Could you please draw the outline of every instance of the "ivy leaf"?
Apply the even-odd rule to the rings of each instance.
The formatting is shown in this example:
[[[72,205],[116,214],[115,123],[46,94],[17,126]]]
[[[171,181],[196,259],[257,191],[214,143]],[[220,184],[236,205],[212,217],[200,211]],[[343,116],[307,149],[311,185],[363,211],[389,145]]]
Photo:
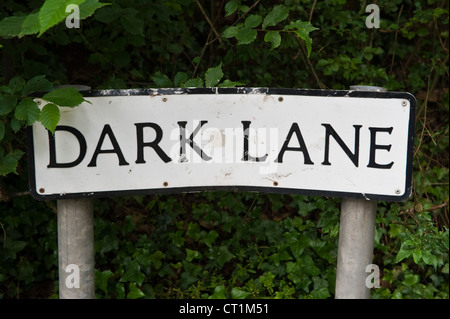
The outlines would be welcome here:
[[[237,30],[236,39],[238,40],[238,44],[248,44],[252,42],[256,39],[257,35],[257,31],[255,29],[243,28],[242,28]]]
[[[242,290],[236,287],[232,287],[234,288],[231,291],[231,297],[234,299],[246,299],[250,294],[251,293]]]
[[[224,75],[222,71],[222,63],[221,63],[216,67],[212,67],[207,70],[205,74],[205,86],[208,87],[213,87],[217,85],[220,81]]]
[[[404,249],[401,248],[397,255],[396,260],[396,262],[399,262],[404,259],[410,257],[414,250]]]
[[[77,106],[85,101],[81,93],[76,89],[71,87],[66,87],[64,88],[56,89],[44,95],[42,99],[60,106],[74,107]]]
[[[45,128],[54,133],[55,130],[60,118],[60,111],[57,105],[53,104],[54,103],[50,103],[46,105],[45,105],[41,111],[40,114],[39,120]]]
[[[262,26],[264,28],[271,26],[275,26],[276,25],[287,18],[289,14],[289,8],[285,7],[282,5],[277,5],[273,7],[273,9],[269,13],[264,19]]]
[[[22,100],[21,100],[19,104],[17,106],[15,112],[15,118],[19,120],[23,120],[27,122],[28,125],[32,125],[34,122],[38,120],[40,112],[40,110],[37,104],[30,98],[26,98]]]
[[[13,96],[8,95],[2,96],[0,94],[0,115],[5,115],[12,111],[16,105],[17,103],[17,98]]]
[[[39,18],[40,28],[38,38],[46,31],[66,18],[70,13],[66,12],[66,7],[71,4],[76,5],[80,5],[87,0],[63,0],[65,1],[57,0],[46,0],[42,6],[39,12]]]
[[[25,96],[29,95],[30,93],[37,92],[41,92],[48,91],[52,90],[53,86],[51,82],[46,79],[45,80],[45,75],[40,75],[34,77],[26,83],[26,84],[22,91],[22,95]]]
[[[95,286],[102,290],[102,291],[106,293],[108,292],[107,289],[109,277],[110,278],[114,276],[114,273],[111,271],[110,270],[100,271],[96,269],[95,272]]]
[[[145,275],[140,271],[140,265],[134,262],[130,264],[130,265],[126,272],[123,275],[119,281],[122,282],[137,282],[140,286],[145,279]]]
[[[432,265],[436,270],[438,261],[435,255],[434,255],[429,251],[425,250],[426,251],[423,251],[422,259],[426,265]]]
[[[270,42],[271,44],[271,49],[274,49],[281,45],[281,36],[279,32],[277,31],[268,31],[265,36],[264,39],[265,42]]]
[[[127,299],[136,299],[144,297],[146,295],[137,287],[136,283],[132,282],[129,285],[129,291],[127,295]]]

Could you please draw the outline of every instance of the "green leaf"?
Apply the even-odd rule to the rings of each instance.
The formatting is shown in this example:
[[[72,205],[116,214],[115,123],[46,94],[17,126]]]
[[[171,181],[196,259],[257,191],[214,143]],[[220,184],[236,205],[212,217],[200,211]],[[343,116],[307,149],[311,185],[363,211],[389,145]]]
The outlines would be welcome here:
[[[220,81],[224,75],[222,71],[222,64],[221,62],[218,66],[209,68],[206,72],[205,75],[205,86],[208,87],[213,87],[217,85]]]
[[[22,151],[18,150],[14,150],[11,152],[4,157],[0,157],[0,176],[4,176],[10,173],[14,173],[17,174],[16,170],[18,163],[18,162],[23,155],[24,154]]]
[[[224,285],[220,285],[216,287],[215,288],[213,294],[208,298],[210,299],[226,299],[225,290],[226,290]]]
[[[187,88],[191,87],[195,88],[196,87],[202,87],[204,86],[203,81],[201,78],[197,77],[197,78],[187,80],[184,84],[183,87]]]
[[[19,37],[22,37],[26,35],[29,35],[38,33],[40,29],[39,16],[39,15],[36,11],[35,13],[29,14],[25,19],[22,24],[21,31],[19,34]]]
[[[228,2],[227,2],[225,6],[225,17],[226,17],[232,14],[238,9],[239,5],[239,1],[237,0],[232,0]]]
[[[186,248],[186,259],[189,263],[190,262],[194,259],[201,259],[202,255],[201,254],[199,251],[193,250]]]
[[[30,93],[37,92],[43,92],[52,90],[53,86],[51,82],[46,79],[45,80],[45,75],[40,75],[34,77],[26,83],[26,84],[22,91],[22,95],[25,96],[29,95]]]
[[[275,26],[276,25],[287,18],[289,14],[289,8],[285,7],[282,5],[277,5],[273,7],[273,9],[269,13],[264,19],[262,26],[264,28],[271,26]]]
[[[111,5],[111,3],[101,3],[97,0],[86,0],[85,2],[80,5],[80,20],[84,19],[91,16],[96,10],[105,6]]]
[[[6,95],[4,96],[0,95],[0,115],[5,115],[12,111],[16,105],[17,103],[17,98],[14,96]]]
[[[171,87],[173,86],[172,82],[167,75],[160,73],[162,72],[157,71],[151,78],[154,83],[159,87]]]
[[[435,255],[434,255],[429,251],[423,251],[422,258],[425,264],[430,265],[431,265],[435,268],[437,267],[437,263],[438,261]]]
[[[59,121],[60,117],[60,111],[57,105],[53,104],[54,103],[50,103],[45,105],[41,111],[40,115],[39,120],[45,128],[54,133],[56,127]]]
[[[166,255],[162,252],[159,250],[155,252],[151,254],[150,254],[149,258],[154,268],[157,269],[161,268],[162,264],[162,262],[161,260],[165,258]]]
[[[184,72],[177,72],[174,78],[174,85],[177,87],[181,86],[182,84],[188,80],[188,75]]]
[[[236,39],[238,40],[238,44],[248,44],[252,42],[256,39],[257,35],[257,30],[253,29],[246,28],[242,28],[237,30]]]
[[[46,0],[42,6],[39,12],[39,18],[40,28],[38,37],[39,37],[50,28],[62,21],[71,13],[66,11],[67,6],[71,4],[76,5],[80,5],[87,0]]]
[[[218,87],[231,87],[242,86],[245,84],[242,82],[238,82],[232,81],[228,79],[227,79],[222,82],[223,83],[218,84]]]
[[[140,270],[140,266],[136,262],[132,262],[134,263],[131,263],[127,270],[122,276],[120,280],[120,282],[135,282],[140,285],[141,285],[144,280],[145,280],[145,276]]]
[[[144,297],[146,295],[137,287],[136,283],[132,282],[129,285],[129,291],[127,295],[127,299],[136,299]]]
[[[422,250],[418,249],[414,249],[413,254],[412,252],[414,262],[417,264],[419,263],[422,257]]]
[[[239,28],[235,26],[231,26],[227,28],[226,28],[223,34],[223,37],[228,38],[236,37],[238,33]]]
[[[277,31],[268,31],[265,36],[264,39],[265,42],[270,42],[271,44],[271,49],[274,49],[281,45],[281,36],[279,32]]]
[[[23,23],[27,17],[28,16],[10,16],[12,17],[7,17],[0,21],[0,37],[4,38],[8,38],[18,36],[21,32]]]
[[[17,106],[15,112],[15,118],[19,120],[23,120],[27,122],[28,125],[32,125],[33,123],[39,119],[40,110],[37,104],[30,98],[26,98],[22,100],[21,100],[19,104]]]
[[[396,260],[396,262],[399,262],[404,259],[410,257],[414,250],[404,249],[401,248],[397,255]]]
[[[10,122],[11,127],[14,133],[16,133],[20,130],[23,125],[25,125],[25,121],[16,119],[17,118],[12,118]]]
[[[137,18],[135,14],[126,14],[121,16],[121,23],[125,30],[130,33],[136,35],[143,35],[144,21],[141,19]]]
[[[100,11],[95,14],[94,19],[107,24],[112,22],[122,16],[122,11],[120,7],[111,6]]]
[[[84,102],[85,101],[82,95],[79,91],[74,88],[70,87],[66,87],[64,88],[56,89],[44,95],[42,99],[55,104],[59,106],[74,107]]]
[[[256,15],[254,14],[247,17],[244,23],[244,26],[247,28],[254,28],[261,24],[262,20],[262,18],[260,15]]]
[[[300,38],[305,41],[306,47],[307,47],[308,57],[309,57],[311,52],[312,46],[312,40],[310,36],[309,37],[309,33],[315,30],[319,29],[315,27],[309,22],[304,22],[300,20],[299,20],[291,22],[291,23],[285,27],[285,30],[290,30],[294,29],[294,31],[297,35]]]
[[[10,89],[11,93],[13,93],[13,94],[21,92],[21,91],[25,84],[26,83],[24,79],[20,76],[15,76],[9,81],[8,85]]]
[[[95,273],[95,286],[102,290],[102,291],[106,293],[108,292],[107,289],[109,277],[110,278],[114,276],[114,274],[112,271],[108,270],[102,271],[98,271],[96,268]]]
[[[242,290],[236,287],[233,287],[231,291],[231,297],[234,299],[246,299],[250,294],[251,293]]]

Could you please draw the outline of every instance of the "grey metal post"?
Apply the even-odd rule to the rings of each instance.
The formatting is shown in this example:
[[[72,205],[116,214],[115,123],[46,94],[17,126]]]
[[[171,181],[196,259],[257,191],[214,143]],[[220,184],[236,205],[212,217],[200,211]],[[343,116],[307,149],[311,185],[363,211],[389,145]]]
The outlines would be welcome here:
[[[58,246],[59,272],[59,295],[60,299],[95,299],[94,267],[94,228],[93,205],[92,199],[66,199],[57,201]]]
[[[94,230],[93,199],[65,199],[57,201],[58,246],[59,280],[59,295],[60,299],[95,299],[95,281],[94,276],[95,272],[94,243]],[[81,91],[89,91],[91,87],[83,85],[61,85],[56,88],[71,87]]]
[[[373,250],[376,219],[376,201],[360,199],[343,199],[341,204],[340,227],[337,265],[335,299],[370,299],[370,290],[366,285],[366,279],[369,275],[366,271],[366,267],[372,263],[373,257]],[[386,88],[371,86],[351,86],[350,90],[367,91],[386,91]]]

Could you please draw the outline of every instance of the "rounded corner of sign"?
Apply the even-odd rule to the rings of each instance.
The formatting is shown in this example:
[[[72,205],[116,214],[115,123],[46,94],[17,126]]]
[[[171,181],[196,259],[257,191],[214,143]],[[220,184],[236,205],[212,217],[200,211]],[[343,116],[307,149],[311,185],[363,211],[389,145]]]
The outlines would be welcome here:
[[[47,200],[46,195],[43,195],[37,192],[36,189],[32,188],[31,190],[30,188],[30,193],[33,199],[40,201],[44,201]]]
[[[412,194],[412,190],[413,189],[409,188],[407,189],[406,189],[404,193],[398,196],[396,196],[396,201],[399,202],[403,202],[407,201],[411,196]]]

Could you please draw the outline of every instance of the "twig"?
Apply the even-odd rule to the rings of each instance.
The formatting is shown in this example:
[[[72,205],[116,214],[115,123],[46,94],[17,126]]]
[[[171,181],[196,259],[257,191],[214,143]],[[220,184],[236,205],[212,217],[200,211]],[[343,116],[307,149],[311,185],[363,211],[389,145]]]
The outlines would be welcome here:
[[[317,0],[314,0],[310,13],[309,18],[309,20],[307,21],[311,22],[312,17],[316,3],[317,3]]]
[[[195,78],[196,74],[198,70],[198,68],[203,57],[207,47],[208,47],[209,43],[208,42],[211,36],[212,32],[213,31],[210,31],[207,38],[206,42],[203,48],[200,56],[196,65],[195,66],[192,76],[192,78]]]
[[[221,36],[220,38],[219,34],[214,26],[214,25],[209,18],[205,11],[203,7],[200,3],[201,2],[197,1],[196,2],[200,10],[205,18],[207,22],[210,26],[212,30],[218,39],[220,44],[221,42],[222,44]]]
[[[430,211],[437,210],[444,207],[448,206],[449,202],[447,201],[445,201],[445,202],[439,205],[434,206],[427,209],[428,210]]]
[[[323,88],[324,90],[325,86],[320,80],[317,74],[314,69],[314,67],[310,61],[307,55],[307,53],[303,43],[298,37],[297,40],[299,43],[301,47],[300,53],[307,64],[310,68],[313,75],[317,83],[322,90]]]
[[[394,63],[396,49],[398,34],[398,30],[396,30],[395,33],[394,43],[393,48],[392,59],[390,69],[388,74],[391,75]],[[399,11],[399,13],[397,19],[397,25],[398,25],[400,18],[404,6],[403,3]]]

